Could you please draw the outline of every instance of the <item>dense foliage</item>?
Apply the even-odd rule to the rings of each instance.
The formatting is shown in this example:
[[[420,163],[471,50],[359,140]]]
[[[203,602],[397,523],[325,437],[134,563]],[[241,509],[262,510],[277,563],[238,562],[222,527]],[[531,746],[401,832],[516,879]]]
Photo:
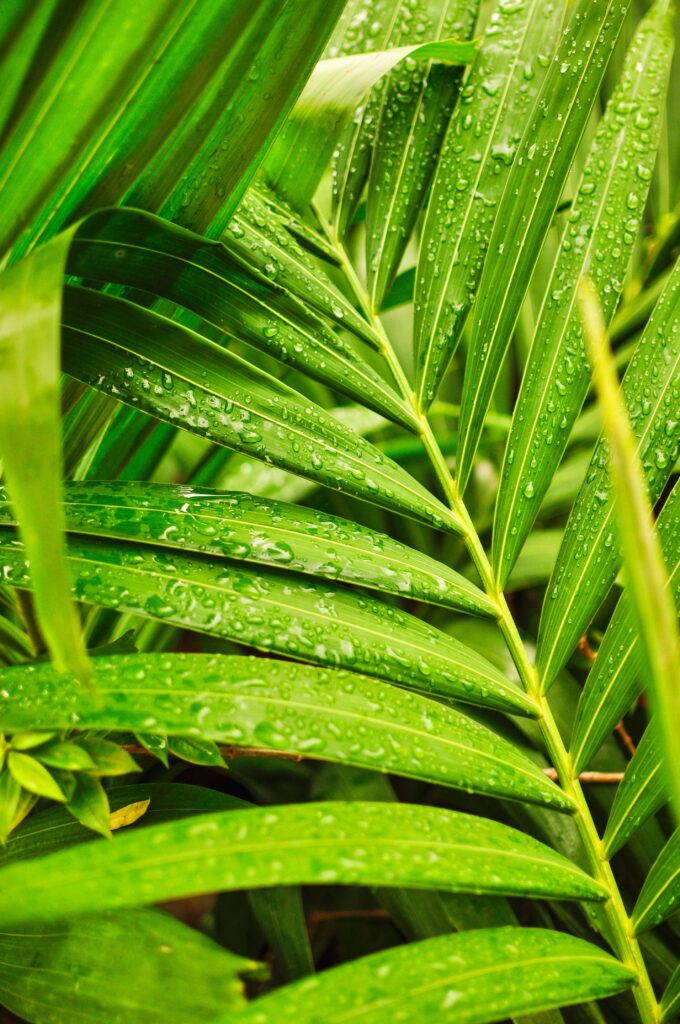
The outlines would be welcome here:
[[[673,116],[680,94],[673,56],[675,13],[669,0],[475,0],[10,0],[0,5],[0,459],[0,1003],[12,1018],[40,1024],[271,1024],[524,1021],[528,1024],[651,1024],[680,1018],[680,644],[678,636],[680,340],[680,154]]]

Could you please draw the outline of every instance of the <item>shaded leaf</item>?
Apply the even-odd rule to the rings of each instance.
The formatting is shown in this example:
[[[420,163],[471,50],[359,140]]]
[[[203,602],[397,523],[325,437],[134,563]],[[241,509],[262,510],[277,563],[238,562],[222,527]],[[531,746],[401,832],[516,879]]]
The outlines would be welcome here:
[[[677,909],[680,898],[680,830],[676,830],[654,863],[645,880],[632,914],[632,922],[634,934],[638,935],[658,925]]]

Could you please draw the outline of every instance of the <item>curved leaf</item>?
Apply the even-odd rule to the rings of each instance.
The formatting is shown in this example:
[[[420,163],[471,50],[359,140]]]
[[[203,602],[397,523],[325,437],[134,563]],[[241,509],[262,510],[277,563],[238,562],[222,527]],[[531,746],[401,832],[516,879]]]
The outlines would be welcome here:
[[[646,879],[634,908],[631,920],[635,934],[638,935],[658,925],[677,909],[680,898],[680,830],[676,830],[653,865]]]
[[[232,1019],[240,1024],[286,1024],[290,1021],[308,1024],[322,1019],[329,1024],[349,1020],[385,1024],[402,1019],[417,1024],[450,1020],[454,1024],[484,1024],[530,1013],[606,997],[631,987],[635,979],[634,972],[591,944],[559,932],[530,928],[507,927],[474,930],[457,935],[446,935],[376,953],[259,998]],[[231,1018],[221,1018],[217,1024],[233,1024]]]
[[[610,321],[616,308],[644,210],[651,175],[648,154],[655,154],[661,129],[661,105],[658,98],[668,78],[673,50],[673,13],[662,0],[644,19],[628,51],[623,74],[599,125],[573,202],[534,337],[508,439],[495,514],[492,558],[500,585],[504,585],[535,520],[539,507],[561,458],[590,383],[590,371],[576,299],[578,280],[588,272],[598,293],[606,322]]]
[[[560,4],[550,5],[537,0],[519,4],[499,3],[489,22],[477,56],[444,139],[424,223],[416,275],[414,340],[418,404],[425,409],[432,402],[458,341],[480,277],[494,216],[512,163],[523,123],[540,88],[563,14]]]
[[[620,562],[620,557],[608,467],[609,454],[606,442],[600,437],[585,479],[571,513],[543,606],[538,639],[537,666],[545,687],[549,686],[557,673],[565,664],[614,581]],[[633,428],[651,502],[656,503],[671,472],[680,449],[677,410],[680,397],[680,264],[677,264],[636,349],[623,380],[622,391]]]
[[[123,299],[67,285],[65,292],[63,343],[64,368],[76,378],[155,417],[190,430],[213,441],[346,492],[434,524],[461,531],[462,523],[412,478],[369,443],[341,425],[325,411],[273,377],[177,323]]]
[[[67,269],[70,275],[141,289],[179,304],[221,330],[287,363],[405,426],[414,427],[414,414],[375,370],[313,312],[276,282],[245,269],[230,257],[225,247],[153,216],[125,208],[93,214],[82,223],[70,247]]]
[[[570,799],[534,764],[505,740],[453,708],[361,676],[260,658],[206,655],[154,654],[97,658],[94,671],[101,689],[89,697],[68,677],[56,673],[48,666],[19,666],[1,671],[0,729],[11,732],[26,728],[28,722],[39,729],[86,729],[196,737],[242,747],[252,747],[356,765],[479,792],[549,805],[564,810],[572,809]]]
[[[76,533],[165,546],[174,549],[196,551],[360,585],[388,593],[491,617],[497,616],[497,607],[481,590],[457,572],[414,549],[356,523],[301,506],[260,499],[249,494],[161,484],[122,482],[67,483],[64,490],[67,530]],[[0,523],[14,523],[10,504],[0,486]]]
[[[166,900],[216,890],[229,890],[287,884],[329,884],[408,885],[418,888],[601,900],[606,893],[594,880],[557,853],[532,838],[496,822],[455,812],[404,804],[326,802],[253,809],[200,816],[117,835],[110,841],[99,841],[0,869],[0,927],[57,920],[63,917]]]
[[[663,1023],[676,1019],[680,1008],[680,967],[677,967],[663,994],[660,1006],[661,1012],[661,1019]]]
[[[38,622],[52,657],[59,669],[73,671],[86,681],[89,675],[88,661],[76,611],[70,599],[63,538],[64,519],[61,507],[61,430],[58,387],[61,302],[64,268],[68,249],[73,233],[73,228],[25,260],[0,273],[0,455],[24,542],[34,567],[35,608]]]
[[[479,290],[467,359],[462,397],[457,473],[462,491],[468,480],[486,412],[535,265],[561,195],[573,159],[603,79],[611,50],[618,36],[629,4],[623,0],[579,0],[573,11],[528,122],[508,176],[493,227]]]
[[[294,208],[304,210],[309,203],[334,152],[338,140],[362,98],[381,77],[405,59],[422,61],[433,60],[459,65],[468,63],[475,55],[475,45],[469,42],[449,39],[412,45],[402,45],[388,49],[321,60],[316,66],[312,75],[283,128],[278,134],[268,153],[263,169],[264,181]]]
[[[641,665],[638,648],[638,636],[631,613],[628,592],[624,590],[615,609],[598,652],[597,658],[589,673],[579,702],[571,744],[571,757],[575,772],[582,771],[621,718],[632,705],[642,690]],[[677,547],[680,534],[680,485],[676,484],[666,502],[656,523],[656,527],[664,556],[670,571],[670,590],[676,601],[680,601],[680,552]]]
[[[290,657],[319,664],[346,667],[410,687],[527,715],[536,715],[536,703],[480,655],[409,614],[344,588],[273,570],[254,569],[196,554],[178,554],[162,549],[91,538],[71,536],[69,560],[76,594],[80,600],[142,615]],[[8,527],[0,529],[0,564],[6,580],[18,588],[30,587],[30,575],[21,547]]]

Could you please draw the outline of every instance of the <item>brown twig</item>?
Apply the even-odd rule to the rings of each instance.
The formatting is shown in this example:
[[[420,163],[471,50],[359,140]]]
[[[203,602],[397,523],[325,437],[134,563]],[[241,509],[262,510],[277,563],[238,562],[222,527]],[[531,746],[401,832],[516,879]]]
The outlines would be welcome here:
[[[578,779],[580,783],[605,784],[616,784],[620,783],[623,777],[624,772],[612,772],[584,771],[579,774]],[[557,782],[558,777],[555,769],[551,767],[543,769],[544,773],[553,780]]]
[[[258,748],[240,747],[232,745],[220,745],[218,748],[223,758],[231,760],[240,757],[264,757],[288,760],[299,762],[308,759],[305,755],[273,750],[265,748]],[[145,755],[151,752],[143,746],[131,744],[123,744],[122,748],[130,754]]]
[[[381,908],[365,908],[367,909],[312,910],[307,915],[307,921],[309,936],[311,942],[319,925],[328,921],[363,919],[377,919],[384,920],[389,918],[387,911]]]
[[[597,655],[589,645],[586,633],[584,633],[578,644],[578,649],[587,659],[591,664],[596,661]]]
[[[615,731],[619,737],[623,746],[630,756],[631,758],[635,756],[636,750],[635,744],[624,725],[623,721],[619,721],[615,729]]]

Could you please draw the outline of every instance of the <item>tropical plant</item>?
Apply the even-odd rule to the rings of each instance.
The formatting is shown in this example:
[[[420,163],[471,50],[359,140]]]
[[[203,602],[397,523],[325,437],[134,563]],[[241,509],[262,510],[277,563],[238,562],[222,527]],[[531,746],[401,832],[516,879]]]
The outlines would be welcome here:
[[[670,112],[680,93],[673,62],[674,12],[669,0],[483,0],[388,0],[10,0],[0,6],[0,383],[0,828],[0,1005],[34,1024],[406,1022],[652,1023],[680,1018],[680,753],[679,535],[680,165]]]

